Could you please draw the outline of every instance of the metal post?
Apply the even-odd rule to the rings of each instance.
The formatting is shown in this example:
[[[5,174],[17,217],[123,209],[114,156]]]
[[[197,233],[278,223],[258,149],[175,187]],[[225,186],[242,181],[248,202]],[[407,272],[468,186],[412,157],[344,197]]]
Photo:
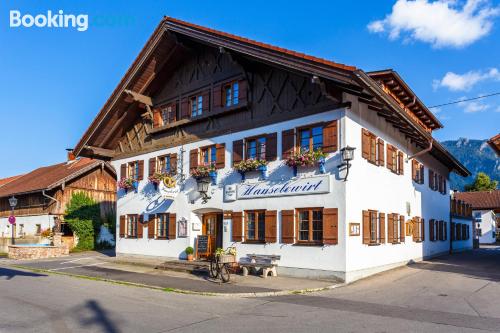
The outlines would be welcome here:
[[[11,245],[15,245],[15,223],[11,225],[12,230],[12,234]],[[14,207],[12,207],[11,214],[11,216],[14,216]]]

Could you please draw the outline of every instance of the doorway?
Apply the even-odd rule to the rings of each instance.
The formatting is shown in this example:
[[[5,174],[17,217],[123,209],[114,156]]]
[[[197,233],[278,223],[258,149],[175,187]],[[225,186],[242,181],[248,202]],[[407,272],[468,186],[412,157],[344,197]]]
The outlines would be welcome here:
[[[217,248],[222,248],[223,244],[222,239],[223,234],[222,227],[222,223],[223,215],[220,213],[207,213],[203,214],[202,223],[202,235],[208,236],[210,254],[214,254]]]

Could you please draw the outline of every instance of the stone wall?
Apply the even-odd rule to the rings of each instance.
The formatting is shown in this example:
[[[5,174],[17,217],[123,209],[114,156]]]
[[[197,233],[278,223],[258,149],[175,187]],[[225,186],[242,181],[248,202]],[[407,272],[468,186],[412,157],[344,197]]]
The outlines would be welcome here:
[[[67,246],[24,246],[10,245],[8,251],[8,257],[11,259],[17,259],[15,260],[24,259],[37,259],[50,258],[64,256],[69,255],[69,250]]]

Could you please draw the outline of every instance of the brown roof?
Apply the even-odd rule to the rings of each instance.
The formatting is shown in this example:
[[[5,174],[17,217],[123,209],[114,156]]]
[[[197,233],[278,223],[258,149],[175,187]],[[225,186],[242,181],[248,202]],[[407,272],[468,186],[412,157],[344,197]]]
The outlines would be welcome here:
[[[498,134],[490,139],[491,140],[488,140],[489,145],[492,147],[495,152],[496,152],[497,156],[500,156],[500,133]]]
[[[6,184],[9,183],[14,180],[22,176],[23,175],[17,175],[15,176],[8,177],[6,178],[0,179],[0,187],[1,187]]]
[[[82,158],[70,163],[66,162],[54,165],[39,168],[20,176],[15,176],[15,179],[5,183],[4,185],[0,187],[0,197],[4,197],[16,194],[35,192],[47,189],[51,189],[62,184],[65,181],[72,179],[77,176],[94,168],[103,162],[88,158]]]
[[[454,196],[456,199],[464,201],[472,205],[473,209],[500,209],[500,190],[494,190],[492,191],[463,192],[455,193]]]

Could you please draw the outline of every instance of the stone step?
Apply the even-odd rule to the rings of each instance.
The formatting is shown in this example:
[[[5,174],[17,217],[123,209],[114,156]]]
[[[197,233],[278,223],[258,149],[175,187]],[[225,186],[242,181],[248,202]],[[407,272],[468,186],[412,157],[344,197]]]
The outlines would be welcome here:
[[[198,275],[203,275],[208,273],[209,269],[209,261],[192,261],[190,262],[186,261],[176,260],[174,261],[167,261],[156,266],[155,269],[162,270],[167,270],[181,272],[185,272]]]

